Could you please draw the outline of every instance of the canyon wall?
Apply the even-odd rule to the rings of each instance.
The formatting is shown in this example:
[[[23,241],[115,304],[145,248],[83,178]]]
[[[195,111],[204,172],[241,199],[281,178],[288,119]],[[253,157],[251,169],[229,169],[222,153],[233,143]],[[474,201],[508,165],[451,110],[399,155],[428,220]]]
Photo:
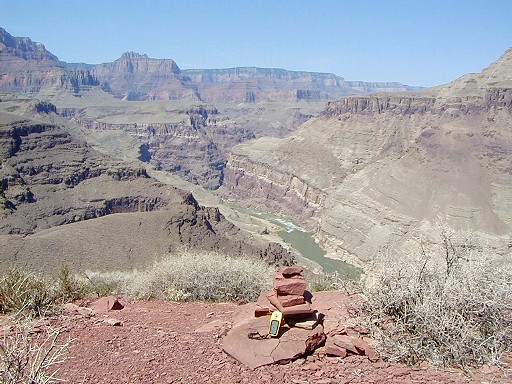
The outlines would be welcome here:
[[[315,231],[316,237],[329,251],[331,255],[359,264],[369,262],[380,255],[401,251],[410,252],[422,238],[427,243],[438,241],[437,222],[452,230],[473,231],[472,240],[478,246],[488,246],[501,253],[508,253],[512,228],[512,101],[511,88],[504,86],[512,77],[512,67],[507,73],[498,62],[480,74],[459,79],[442,88],[404,94],[383,94],[350,96],[328,103],[322,115],[307,121],[290,136],[282,139],[253,141],[234,148],[226,166],[224,190],[227,196],[260,207],[270,207],[276,212],[283,212]],[[294,198],[288,197],[289,180],[300,180],[300,188],[294,188]],[[506,52],[500,61],[506,61],[512,50]],[[496,65],[504,78],[496,78]],[[495,75],[489,79],[484,75],[491,72]],[[316,192],[308,195],[310,188]]]
[[[217,208],[200,206],[191,193],[160,183],[149,177],[142,166],[110,158],[94,150],[70,133],[69,122],[59,117],[47,106],[48,112],[37,115],[38,121],[0,112],[0,141],[2,152],[0,203],[0,252],[3,260],[0,271],[14,263],[21,263],[26,267],[54,272],[64,263],[80,268],[107,269],[128,269],[146,266],[165,254],[185,246],[216,251],[239,256],[262,258],[270,264],[289,264],[293,262],[291,254],[279,245],[252,238],[224,218]]]

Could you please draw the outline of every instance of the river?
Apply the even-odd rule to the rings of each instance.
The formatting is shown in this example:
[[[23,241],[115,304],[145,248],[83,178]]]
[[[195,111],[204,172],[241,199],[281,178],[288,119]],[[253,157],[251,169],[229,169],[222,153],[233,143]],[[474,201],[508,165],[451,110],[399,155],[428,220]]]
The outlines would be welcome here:
[[[358,279],[361,273],[361,269],[343,261],[326,257],[326,252],[316,243],[312,234],[301,227],[290,219],[285,218],[267,213],[236,207],[235,209],[251,215],[271,222],[277,225],[283,230],[279,232],[280,237],[303,257],[313,262],[321,267],[325,273],[331,274],[337,272],[340,276],[352,279]]]

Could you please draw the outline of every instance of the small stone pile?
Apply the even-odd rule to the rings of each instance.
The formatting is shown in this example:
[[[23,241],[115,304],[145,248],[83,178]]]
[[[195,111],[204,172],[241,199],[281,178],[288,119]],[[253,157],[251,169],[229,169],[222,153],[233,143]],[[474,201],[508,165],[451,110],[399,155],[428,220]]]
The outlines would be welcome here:
[[[285,319],[293,317],[308,317],[314,314],[315,312],[311,305],[312,296],[310,292],[306,290],[306,284],[302,267],[293,266],[295,267],[284,267],[274,275],[273,291],[265,292],[261,294],[256,305],[255,312],[255,317],[265,316],[271,313],[275,310],[281,311]]]
[[[341,321],[348,319],[347,298],[339,292],[317,292],[313,301],[313,296],[306,288],[303,267],[282,267],[274,276],[272,291],[261,293],[255,306],[248,304],[242,308],[241,315],[222,340],[224,351],[242,363],[253,369],[262,365],[288,362],[313,352],[343,358],[350,354],[367,355],[370,361],[376,361],[378,357],[367,332],[359,327],[341,325]],[[269,315],[276,310],[282,312],[284,320],[278,337],[268,337]]]

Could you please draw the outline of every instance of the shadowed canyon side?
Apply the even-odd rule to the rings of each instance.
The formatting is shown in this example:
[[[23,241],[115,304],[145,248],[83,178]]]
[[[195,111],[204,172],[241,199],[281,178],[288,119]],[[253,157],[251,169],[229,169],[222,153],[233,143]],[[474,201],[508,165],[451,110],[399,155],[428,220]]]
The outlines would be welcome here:
[[[512,224],[512,48],[480,74],[469,74],[443,86],[409,94],[378,94],[366,96],[352,96],[328,103],[322,115],[306,122],[289,137],[270,141],[264,138],[237,146],[228,160],[223,191],[231,198],[249,199],[256,206],[264,206],[266,197],[272,197],[278,209],[299,219],[317,232],[317,238],[337,255],[355,261],[369,261],[380,252],[405,248],[412,237],[432,238],[432,225],[437,219],[456,229],[475,231],[475,241],[487,242],[502,252],[508,252]],[[301,188],[290,188],[290,180],[301,180]],[[319,191],[311,196],[310,190]]]
[[[57,115],[47,105],[46,112],[38,113],[39,102],[33,102],[31,112],[33,118],[0,113],[0,137],[2,152],[0,211],[1,224],[0,251],[2,257],[0,269],[4,270],[14,263],[21,264],[35,270],[56,271],[63,262],[80,269],[102,269],[106,270],[140,268],[147,265],[180,246],[188,246],[209,250],[217,250],[236,255],[243,254],[264,259],[272,264],[291,264],[291,255],[279,245],[253,239],[225,219],[218,209],[200,206],[190,193],[158,182],[147,175],[146,170],[139,165],[112,159],[94,150],[74,136],[68,122]]]

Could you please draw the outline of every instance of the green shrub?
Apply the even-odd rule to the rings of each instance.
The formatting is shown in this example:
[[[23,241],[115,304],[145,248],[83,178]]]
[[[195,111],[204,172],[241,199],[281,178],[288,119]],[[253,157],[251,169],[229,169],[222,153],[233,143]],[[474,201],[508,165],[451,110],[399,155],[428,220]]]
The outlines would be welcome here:
[[[417,256],[409,254],[396,255],[378,260],[372,270],[372,281],[366,287],[364,292],[367,299],[368,312],[372,317],[375,335],[379,342],[382,355],[391,359],[412,364],[427,360],[437,365],[466,367],[498,362],[503,353],[512,350],[512,268],[510,259],[492,255],[491,251],[470,245],[467,241],[455,241],[444,232],[438,247],[421,245]],[[453,233],[449,236],[461,235]]]
[[[32,316],[43,316],[53,312],[54,306],[57,300],[57,294],[48,281],[41,275],[27,272],[20,268],[10,268],[5,275],[0,278],[0,312],[5,313],[15,313],[15,315]]]
[[[58,290],[61,302],[72,302],[83,297],[86,292],[86,285],[81,281],[73,275],[69,267],[65,264],[60,267],[58,278]]]

